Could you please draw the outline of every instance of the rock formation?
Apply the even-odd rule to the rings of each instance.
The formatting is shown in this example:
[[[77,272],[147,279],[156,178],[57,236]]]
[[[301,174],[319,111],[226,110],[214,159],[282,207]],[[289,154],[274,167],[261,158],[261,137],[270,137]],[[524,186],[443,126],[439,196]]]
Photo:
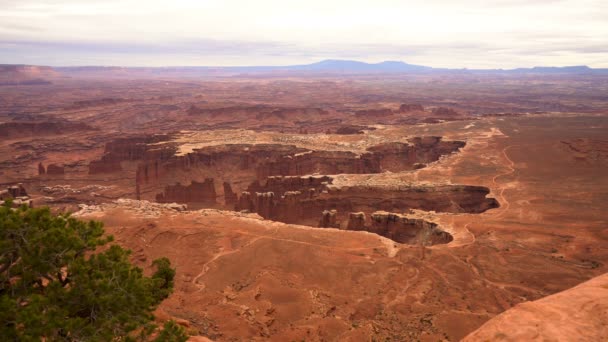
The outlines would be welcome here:
[[[237,194],[233,191],[231,186],[229,182],[225,182],[223,183],[224,197],[224,204],[229,207],[232,207],[237,204],[238,198]]]
[[[372,224],[368,231],[381,235],[401,243],[412,244],[431,245],[447,243],[453,240],[453,237],[448,233],[438,228],[438,224],[418,218],[411,218],[406,215],[381,211],[371,214],[371,220]]]
[[[139,136],[115,139],[105,145],[104,155],[98,160],[91,161],[89,165],[89,174],[96,174],[117,172],[122,170],[121,162],[126,161],[140,161],[144,159],[144,156],[158,160],[163,160],[174,154],[175,150],[170,147],[165,147],[159,150],[150,148],[149,144],[165,140],[169,137],[165,135],[155,135],[151,136]],[[148,170],[146,169],[141,172],[142,177],[148,177]]]
[[[269,178],[262,184],[256,181],[247,189],[247,193],[264,192],[272,192],[280,196],[275,198],[277,208],[281,207],[281,202],[285,200],[285,194],[291,191],[290,198],[297,198],[303,207],[309,210],[301,213],[310,212],[320,213],[324,210],[335,209],[345,212],[350,212],[354,209],[371,213],[376,210],[399,211],[405,211],[409,209],[418,209],[430,211],[457,212],[466,212],[477,213],[498,207],[498,202],[493,198],[485,197],[490,193],[487,187],[460,185],[439,185],[435,186],[413,185],[406,187],[345,186],[341,187],[330,186],[334,179],[328,176],[310,176],[306,177],[288,176],[274,176]],[[271,218],[276,220],[276,215],[271,213]]]
[[[235,209],[237,211],[255,212],[255,206],[251,193],[247,191],[244,191],[239,198]]]
[[[335,210],[323,210],[322,215],[318,226],[321,228],[340,228],[340,224],[337,220],[337,211]]]
[[[348,221],[346,229],[349,230],[366,230],[366,217],[365,213],[361,212],[352,212],[350,213],[349,214]]]
[[[181,203],[197,203],[214,204],[216,201],[216,194],[214,182],[213,178],[207,178],[204,182],[200,183],[193,180],[190,185],[184,186],[179,183],[172,186],[166,186],[164,192],[156,195],[156,201],[160,203],[170,203],[174,202]]]
[[[50,164],[47,166],[46,173],[48,175],[63,175],[65,174],[64,165]]]
[[[33,206],[33,202],[30,198],[26,190],[20,182],[19,184],[7,187],[5,190],[0,190],[0,206],[7,200],[12,200],[12,207],[18,207],[24,205],[31,207]]]
[[[273,216],[275,204],[274,200],[275,194],[272,192],[267,192],[263,193],[255,192],[255,211],[263,217],[269,217]]]
[[[26,189],[25,189],[21,183],[18,184],[13,186],[9,186],[7,189],[9,194],[14,198],[26,196],[28,196]]]
[[[478,329],[464,338],[463,342],[486,341],[605,341],[608,334],[608,274],[603,274],[572,288],[535,301],[521,303],[486,322]]]
[[[267,219],[284,222],[323,227],[345,228],[351,230],[365,230],[377,233],[403,243],[417,243],[422,240],[425,244],[447,243],[452,240],[451,236],[439,229],[435,229],[435,224],[409,217],[401,219],[399,214],[387,214],[385,221],[379,213],[374,214],[377,219],[371,226],[366,226],[366,216],[380,210],[391,212],[404,212],[410,209],[419,209],[427,211],[479,213],[498,206],[498,202],[493,198],[487,198],[490,189],[484,187],[457,185],[425,186],[413,186],[396,188],[363,186],[341,187],[331,186],[332,178],[325,176],[309,177],[269,177],[263,185],[256,181],[239,197],[236,209],[254,212]],[[341,222],[348,220],[346,227],[341,227]],[[349,213],[347,218],[339,213]],[[381,222],[398,222],[394,224],[381,223]]]
[[[273,192],[259,192],[251,193],[246,191],[242,193],[235,210],[240,211],[255,212],[264,218],[274,216],[276,212],[276,208],[275,195]]]
[[[403,171],[416,169],[438,160],[441,156],[456,152],[466,144],[461,141],[444,141],[440,136],[425,136],[412,138],[405,142],[390,142],[369,147],[366,151],[358,153],[340,150],[310,150],[293,145],[275,144],[243,144],[203,146],[185,154],[177,154],[174,144],[154,144],[167,136],[121,138],[107,144],[102,158],[90,164],[90,173],[120,170],[122,162],[136,162],[135,187],[138,198],[149,199],[152,194],[157,202],[192,203],[199,207],[217,207],[215,181],[223,184],[218,190],[226,208],[257,213],[265,219],[305,225],[375,231],[399,242],[410,243],[420,240],[430,244],[447,242],[452,238],[426,226],[421,222],[402,220],[396,225],[410,228],[379,227],[378,223],[366,226],[365,218],[380,209],[389,212],[404,212],[410,209],[432,210],[442,212],[481,212],[498,206],[496,200],[485,196],[490,192],[487,188],[457,185],[391,187],[363,186],[333,187],[331,174],[359,174]],[[419,231],[430,232],[423,238],[417,235]],[[242,184],[249,184],[245,189]]]
[[[238,193],[243,191],[256,192],[262,191],[254,187],[254,182],[267,180],[272,176],[293,176],[317,174],[349,174],[378,173],[387,171],[398,172],[420,168],[429,163],[438,160],[441,156],[458,151],[465,143],[458,141],[444,141],[439,137],[424,137],[414,138],[406,142],[385,143],[368,148],[366,152],[311,150],[290,145],[276,144],[242,144],[206,146],[185,154],[176,154],[176,146],[170,143],[158,144],[167,136],[152,136],[148,137],[134,137],[118,139],[106,144],[104,156],[89,163],[89,174],[100,174],[124,171],[123,167],[135,165],[136,186],[142,199],[153,200],[155,194],[176,183],[187,184],[193,181],[202,182],[207,178],[212,178],[219,183],[229,182],[231,192]],[[272,189],[277,195],[294,189]],[[228,206],[235,200],[228,191]],[[123,162],[134,162],[125,166]],[[246,184],[252,184],[247,189]]]

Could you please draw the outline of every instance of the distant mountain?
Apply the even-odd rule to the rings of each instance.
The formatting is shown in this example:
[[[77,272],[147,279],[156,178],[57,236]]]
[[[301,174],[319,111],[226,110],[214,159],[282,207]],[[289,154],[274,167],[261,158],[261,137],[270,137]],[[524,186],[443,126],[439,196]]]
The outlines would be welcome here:
[[[399,61],[386,61],[374,64],[351,60],[338,60],[328,59],[315,63],[304,65],[298,65],[285,67],[285,69],[295,70],[318,71],[331,71],[354,72],[400,72],[423,71],[429,71],[434,69],[430,67],[410,64]]]
[[[214,69],[228,70],[242,72],[310,72],[351,74],[374,73],[490,73],[513,74],[577,74],[600,73],[608,74],[608,69],[593,69],[585,65],[581,66],[550,67],[538,66],[531,68],[503,69],[459,69],[437,68],[426,66],[411,64],[400,61],[385,61],[378,63],[369,63],[353,60],[347,60],[330,59],[310,64],[286,66],[281,67],[275,66],[258,67],[254,66],[250,67],[219,67]]]
[[[520,68],[508,70],[512,72],[537,73],[589,73],[595,70],[606,70],[604,69],[593,69],[585,65],[580,66],[576,66],[554,67],[542,67],[538,66],[531,68]]]

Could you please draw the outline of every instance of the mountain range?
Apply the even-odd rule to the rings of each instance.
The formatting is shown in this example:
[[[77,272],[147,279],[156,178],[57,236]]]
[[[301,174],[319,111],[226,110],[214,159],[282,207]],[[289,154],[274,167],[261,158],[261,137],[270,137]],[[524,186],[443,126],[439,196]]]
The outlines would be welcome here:
[[[281,75],[285,74],[306,75],[345,75],[378,74],[388,73],[395,74],[425,74],[440,73],[463,74],[564,74],[574,75],[603,74],[608,75],[608,69],[595,69],[584,65],[578,66],[553,67],[541,66],[530,68],[502,69],[461,69],[435,68],[427,66],[411,64],[399,61],[385,61],[378,63],[369,63],[352,60],[329,59],[310,64],[283,66],[233,66],[229,67],[207,66],[138,67],[92,66],[46,67],[22,65],[0,65],[0,82],[3,76],[13,78],[22,73],[31,74],[37,78],[52,75],[57,75],[70,77],[75,76],[147,77],[162,76],[196,77],[215,76],[237,76],[246,74],[263,75]]]

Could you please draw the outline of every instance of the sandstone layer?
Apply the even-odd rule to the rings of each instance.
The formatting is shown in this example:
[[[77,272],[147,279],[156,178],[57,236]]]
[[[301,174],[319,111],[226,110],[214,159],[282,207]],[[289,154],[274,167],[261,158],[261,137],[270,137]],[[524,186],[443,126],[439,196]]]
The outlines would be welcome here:
[[[535,301],[520,304],[497,316],[484,324],[480,328],[463,339],[464,342],[481,341],[603,341],[608,334],[608,274],[604,274],[565,291]]]

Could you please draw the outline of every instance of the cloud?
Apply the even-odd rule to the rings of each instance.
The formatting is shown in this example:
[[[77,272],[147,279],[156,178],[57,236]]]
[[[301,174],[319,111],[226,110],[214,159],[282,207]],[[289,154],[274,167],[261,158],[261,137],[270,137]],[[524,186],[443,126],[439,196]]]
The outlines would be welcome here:
[[[431,0],[368,0],[311,0],[304,2],[277,0],[242,1],[232,0],[105,0],[0,0],[0,63],[64,64],[75,63],[170,65],[190,64],[209,65],[294,64],[308,62],[323,58],[354,58],[370,61],[397,59],[434,66],[459,67],[505,67],[541,65],[589,64],[598,67],[608,67],[608,2],[601,0],[476,0],[451,1]]]

